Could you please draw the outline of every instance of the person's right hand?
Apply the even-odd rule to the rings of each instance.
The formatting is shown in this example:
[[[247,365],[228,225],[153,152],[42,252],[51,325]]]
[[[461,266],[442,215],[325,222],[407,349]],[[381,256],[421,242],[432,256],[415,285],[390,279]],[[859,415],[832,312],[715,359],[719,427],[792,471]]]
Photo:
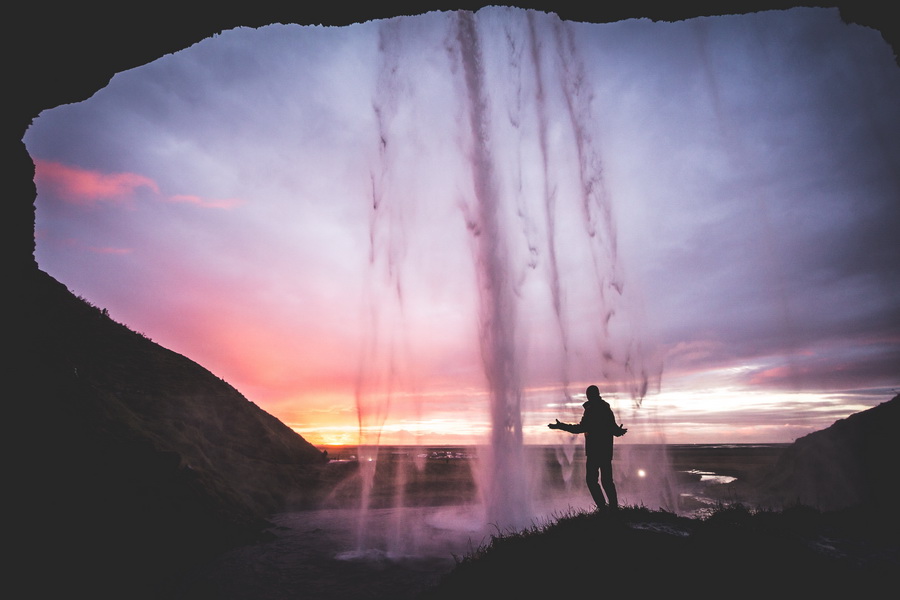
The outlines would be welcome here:
[[[551,423],[547,426],[551,429],[560,429],[561,422],[557,419],[556,419],[555,423]]]

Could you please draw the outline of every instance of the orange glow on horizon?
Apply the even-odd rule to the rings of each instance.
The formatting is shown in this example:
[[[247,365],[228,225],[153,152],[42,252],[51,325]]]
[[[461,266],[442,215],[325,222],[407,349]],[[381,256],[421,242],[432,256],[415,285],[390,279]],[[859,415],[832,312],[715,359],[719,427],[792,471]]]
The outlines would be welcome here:
[[[806,434],[828,427],[837,419],[868,408],[864,403],[848,405],[845,411],[836,414],[827,398],[817,394],[779,394],[720,388],[702,393],[670,392],[648,397],[641,408],[632,407],[628,399],[610,397],[619,421],[624,422],[630,431],[626,437],[616,441],[619,445],[658,443],[788,443]],[[284,403],[271,413],[315,446],[354,446],[361,443],[387,445],[432,446],[482,445],[489,439],[491,426],[485,397],[453,398],[451,394],[442,394],[440,402],[429,402],[427,398],[411,394],[406,403],[394,403],[393,409],[405,406],[405,410],[388,411],[383,421],[370,420],[361,427],[353,394],[337,394],[316,399],[312,397]],[[582,441],[545,427],[561,410],[559,402],[528,402],[523,411],[523,436],[525,445],[554,445]],[[787,403],[808,406],[801,421],[772,423],[772,415]],[[313,402],[319,408],[309,409]]]

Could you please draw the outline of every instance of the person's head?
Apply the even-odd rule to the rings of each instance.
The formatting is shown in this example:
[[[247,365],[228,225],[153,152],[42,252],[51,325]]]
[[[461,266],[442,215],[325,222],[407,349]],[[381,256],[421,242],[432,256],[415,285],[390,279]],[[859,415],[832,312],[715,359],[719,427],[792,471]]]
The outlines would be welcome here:
[[[600,400],[602,399],[600,394],[599,389],[596,385],[590,385],[586,390],[586,396],[589,401]]]

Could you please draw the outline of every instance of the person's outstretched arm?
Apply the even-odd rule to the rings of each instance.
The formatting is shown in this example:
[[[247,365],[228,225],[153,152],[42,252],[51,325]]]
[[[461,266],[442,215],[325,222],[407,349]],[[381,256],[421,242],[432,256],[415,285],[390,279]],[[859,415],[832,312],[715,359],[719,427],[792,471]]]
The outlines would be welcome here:
[[[557,429],[569,432],[574,434],[583,433],[585,428],[580,424],[573,424],[563,423],[556,419],[555,423],[549,424],[548,427],[552,429]]]

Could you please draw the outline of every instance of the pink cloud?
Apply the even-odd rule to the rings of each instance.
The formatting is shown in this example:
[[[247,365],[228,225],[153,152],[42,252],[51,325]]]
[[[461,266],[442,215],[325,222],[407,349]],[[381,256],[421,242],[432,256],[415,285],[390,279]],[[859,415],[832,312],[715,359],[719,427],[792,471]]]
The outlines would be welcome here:
[[[748,385],[773,389],[781,387],[811,389],[834,389],[841,390],[871,387],[893,387],[896,381],[896,367],[900,353],[893,347],[872,346],[852,349],[855,353],[838,353],[817,355],[810,359],[805,360],[799,355],[792,356],[787,364],[759,370],[749,374],[747,381]]]
[[[706,369],[710,363],[718,363],[723,361],[726,350],[725,345],[721,342],[712,340],[698,339],[700,340],[682,341],[677,343],[668,350],[666,359],[670,366],[677,366],[681,370],[687,372]]]
[[[810,373],[810,369],[793,366],[778,366],[758,371],[757,371],[750,376],[748,383],[753,386],[765,386],[769,384],[779,384],[796,379],[797,375]]]
[[[133,173],[116,173],[110,174],[73,167],[51,161],[35,160],[36,173],[35,180],[39,185],[47,187],[64,202],[80,206],[90,207],[102,202],[124,203],[131,199],[137,188],[146,187],[156,193],[160,193],[155,181],[147,177]]]
[[[194,195],[174,195],[168,197],[167,201],[175,203],[186,203],[208,208],[214,208],[229,209],[242,203],[240,200],[232,198],[224,199],[207,199]]]
[[[60,200],[77,206],[92,207],[101,202],[109,202],[118,204],[129,202],[139,188],[147,188],[159,196],[160,192],[158,184],[151,178],[135,173],[115,173],[109,174],[38,159],[35,163],[36,171],[35,181],[56,195]],[[168,202],[189,204],[205,208],[229,209],[241,204],[240,200],[232,198],[220,199],[212,199],[190,194],[177,194],[164,198]]]

